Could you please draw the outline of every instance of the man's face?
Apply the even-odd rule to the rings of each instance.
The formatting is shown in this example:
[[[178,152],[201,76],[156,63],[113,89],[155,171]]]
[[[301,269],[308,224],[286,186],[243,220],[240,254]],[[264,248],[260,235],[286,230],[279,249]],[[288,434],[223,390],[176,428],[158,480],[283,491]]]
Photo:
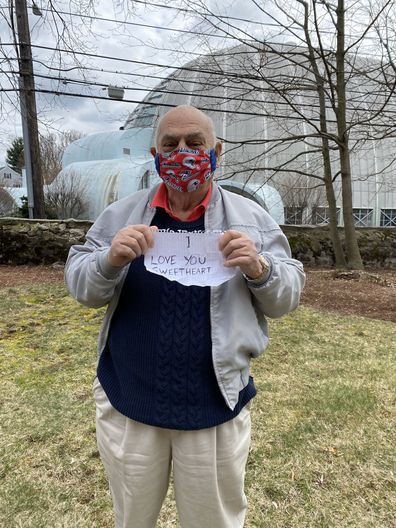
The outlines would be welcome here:
[[[166,114],[161,120],[157,134],[157,148],[159,153],[163,153],[170,152],[179,148],[202,149],[209,150],[214,147],[218,158],[221,152],[221,143],[215,144],[215,139],[213,130],[210,122],[203,113],[191,108],[175,108]],[[153,147],[150,152],[155,156],[157,150]]]

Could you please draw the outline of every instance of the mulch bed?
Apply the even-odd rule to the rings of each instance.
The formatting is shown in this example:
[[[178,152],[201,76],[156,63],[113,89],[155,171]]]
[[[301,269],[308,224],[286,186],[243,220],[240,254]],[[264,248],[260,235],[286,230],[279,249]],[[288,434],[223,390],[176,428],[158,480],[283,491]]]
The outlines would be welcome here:
[[[367,270],[362,273],[351,272],[343,273],[338,273],[333,270],[318,270],[308,269],[306,285],[302,297],[302,304],[325,310],[396,322],[396,270],[385,270],[381,269]]]
[[[63,282],[63,266],[56,265],[52,266],[31,266],[29,265],[13,266],[0,265],[0,287],[11,287],[24,285],[56,283]]]
[[[302,297],[302,304],[316,308],[343,313],[396,322],[396,270],[386,270],[382,269],[368,270],[362,273],[350,272],[338,273],[333,270],[306,269],[307,281]],[[0,287],[12,287],[21,285],[58,283],[63,282],[63,267],[58,265],[50,266],[10,266],[0,265]]]

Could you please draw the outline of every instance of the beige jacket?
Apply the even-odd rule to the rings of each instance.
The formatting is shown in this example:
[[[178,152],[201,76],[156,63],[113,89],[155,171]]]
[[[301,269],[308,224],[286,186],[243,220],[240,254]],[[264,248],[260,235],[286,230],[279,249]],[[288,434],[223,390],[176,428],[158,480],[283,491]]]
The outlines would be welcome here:
[[[291,257],[288,241],[278,225],[260,206],[248,199],[222,189],[214,184],[211,199],[205,214],[205,230],[223,230],[232,229],[244,232],[255,242],[257,250],[272,264],[270,274],[264,283],[256,284],[248,280],[240,273],[224,284],[211,288],[211,298],[210,309],[213,364],[220,390],[229,408],[233,409],[237,403],[240,390],[248,384],[250,359],[263,353],[268,344],[268,332],[267,317],[273,318],[285,315],[297,307],[305,279],[302,264]],[[112,316],[116,307],[128,267],[114,268],[108,263],[107,256],[112,239],[119,230],[127,225],[140,224],[150,225],[156,210],[149,207],[157,188],[140,191],[110,205],[99,217],[87,233],[85,245],[74,245],[70,250],[65,270],[66,282],[72,295],[81,303],[90,307],[109,305],[100,331],[98,352],[101,353],[105,345]]]

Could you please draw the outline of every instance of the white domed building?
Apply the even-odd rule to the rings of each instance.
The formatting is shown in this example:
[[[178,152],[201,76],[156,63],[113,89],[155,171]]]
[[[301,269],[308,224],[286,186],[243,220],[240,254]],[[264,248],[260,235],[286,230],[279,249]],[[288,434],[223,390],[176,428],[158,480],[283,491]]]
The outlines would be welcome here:
[[[266,209],[278,223],[327,223],[328,214],[323,187],[317,187],[318,181],[305,174],[321,175],[323,163],[318,139],[304,142],[297,137],[309,135],[310,127],[299,115],[298,109],[309,114],[313,122],[319,118],[312,89],[296,90],[296,112],[283,102],[280,87],[288,88],[291,79],[308,82],[306,73],[292,62],[263,50],[252,49],[247,45],[240,45],[218,53],[199,58],[178,69],[154,88],[130,115],[121,130],[90,135],[71,144],[64,154],[63,169],[58,178],[74,179],[78,181],[87,202],[84,216],[94,220],[108,204],[137,190],[151,186],[159,181],[150,152],[157,119],[171,107],[182,104],[192,105],[203,110],[213,119],[218,138],[223,141],[223,153],[220,167],[216,170],[215,179],[223,187],[254,200]],[[396,195],[393,173],[385,170],[390,164],[395,149],[389,150],[389,143],[366,142],[365,147],[352,156],[354,181],[353,198],[357,225],[396,225]],[[265,77],[273,80],[274,91],[270,89],[259,74],[265,69]],[[342,214],[340,205],[340,224],[342,224]],[[292,133],[297,139],[290,140]],[[334,162],[334,173],[338,169]]]

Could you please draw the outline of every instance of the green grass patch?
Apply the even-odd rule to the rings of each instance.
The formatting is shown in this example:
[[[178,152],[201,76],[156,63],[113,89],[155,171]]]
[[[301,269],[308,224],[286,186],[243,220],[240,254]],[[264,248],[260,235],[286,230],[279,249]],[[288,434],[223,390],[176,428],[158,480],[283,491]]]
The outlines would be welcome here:
[[[246,490],[250,504],[245,528],[359,527],[388,528],[396,526],[395,435],[395,358],[396,326],[392,323],[320,312],[306,308],[301,308],[289,316],[271,323],[271,345],[265,356],[253,362],[253,373],[259,393],[252,405],[253,433],[246,478]],[[1,324],[0,331],[1,374],[0,379],[0,525],[9,528],[109,528],[113,526],[111,502],[95,441],[94,406],[91,390],[96,364],[96,339],[104,311],[86,309],[73,301],[61,284],[0,289]],[[171,488],[163,508],[158,526],[162,528],[179,526]]]

